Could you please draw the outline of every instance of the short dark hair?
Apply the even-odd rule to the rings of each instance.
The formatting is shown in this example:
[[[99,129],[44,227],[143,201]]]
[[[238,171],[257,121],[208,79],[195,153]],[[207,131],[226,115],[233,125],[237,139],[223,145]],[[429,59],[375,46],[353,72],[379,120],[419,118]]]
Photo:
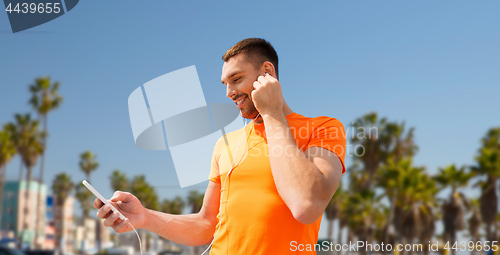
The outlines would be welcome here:
[[[222,57],[223,61],[226,62],[231,58],[241,53],[245,54],[248,61],[252,62],[255,68],[258,69],[265,61],[269,61],[274,65],[277,79],[279,78],[278,65],[278,56],[273,46],[269,42],[264,39],[260,38],[247,38],[237,43],[228,50]]]

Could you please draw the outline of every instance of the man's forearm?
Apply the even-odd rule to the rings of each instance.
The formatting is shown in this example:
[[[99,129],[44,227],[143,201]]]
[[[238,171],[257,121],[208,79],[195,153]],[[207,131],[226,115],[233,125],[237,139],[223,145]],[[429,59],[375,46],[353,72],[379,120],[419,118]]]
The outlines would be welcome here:
[[[298,147],[290,131],[286,118],[283,114],[272,115],[267,115],[263,116],[266,129],[272,174],[279,194],[297,219],[304,218],[303,214],[310,214],[312,209],[314,214],[320,216],[323,212],[324,207],[316,210],[318,201],[321,205],[331,197],[333,187],[329,183],[326,176],[316,167]]]
[[[195,246],[204,245],[210,242],[212,239],[215,228],[215,224],[211,222],[200,213],[184,215],[173,215],[152,210],[148,210],[146,217],[146,221],[143,229],[157,234],[166,239],[182,245]]]

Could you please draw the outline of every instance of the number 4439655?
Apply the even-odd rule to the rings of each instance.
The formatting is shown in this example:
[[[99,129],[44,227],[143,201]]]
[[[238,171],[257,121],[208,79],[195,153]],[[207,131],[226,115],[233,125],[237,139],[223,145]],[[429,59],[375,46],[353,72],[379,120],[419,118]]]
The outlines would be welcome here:
[[[467,242],[463,241],[460,242],[456,241],[452,244],[454,245],[450,247],[450,243],[449,241],[445,243],[444,249],[451,250],[456,250],[467,251],[465,250],[474,251],[472,250],[482,251],[480,250],[488,251],[490,250],[497,251],[499,248],[497,244],[497,241],[492,241],[490,246],[490,241],[483,241],[485,242],[478,241],[475,243],[472,241]]]
[[[24,13],[52,13],[57,13],[61,12],[60,3],[37,3],[39,4],[33,3],[17,3],[14,7],[14,9],[12,9],[12,3],[9,3],[9,4],[6,9],[6,12],[13,13],[11,12]]]

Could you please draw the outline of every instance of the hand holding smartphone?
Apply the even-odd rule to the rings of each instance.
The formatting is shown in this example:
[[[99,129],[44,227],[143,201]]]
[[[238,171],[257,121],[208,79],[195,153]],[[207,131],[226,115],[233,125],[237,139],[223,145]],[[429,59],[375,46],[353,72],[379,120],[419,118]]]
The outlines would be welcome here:
[[[81,183],[86,187],[98,198],[106,205],[108,205],[110,206],[112,211],[120,213],[119,214],[119,218],[122,220],[126,219],[125,218],[116,208],[98,192],[90,184],[85,180]]]

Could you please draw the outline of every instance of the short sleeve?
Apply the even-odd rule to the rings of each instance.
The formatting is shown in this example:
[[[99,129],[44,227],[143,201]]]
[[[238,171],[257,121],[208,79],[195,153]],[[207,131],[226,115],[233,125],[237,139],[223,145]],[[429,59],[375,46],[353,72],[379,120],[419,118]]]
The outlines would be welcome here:
[[[213,154],[211,160],[211,166],[210,170],[209,179],[210,180],[217,183],[221,183],[220,178],[220,174],[218,161],[220,156],[220,152],[221,140],[220,138],[215,145],[214,147]]]
[[[310,140],[306,148],[307,149],[311,147],[320,147],[328,150],[336,154],[339,158],[342,164],[342,174],[345,173],[345,166],[346,140],[346,136],[344,127],[341,122],[334,118],[326,118],[326,121],[321,120],[320,124],[313,129]]]

